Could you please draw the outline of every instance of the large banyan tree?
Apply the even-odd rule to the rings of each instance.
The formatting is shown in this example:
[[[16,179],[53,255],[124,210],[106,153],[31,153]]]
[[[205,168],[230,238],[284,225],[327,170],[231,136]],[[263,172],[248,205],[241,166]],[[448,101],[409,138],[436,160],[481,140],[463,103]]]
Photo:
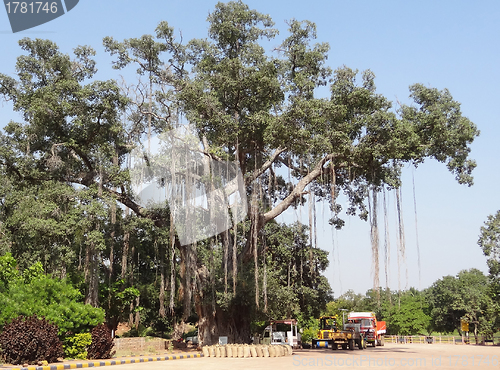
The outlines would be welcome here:
[[[416,84],[410,87],[411,105],[394,105],[376,91],[373,74],[370,70],[360,73],[345,66],[332,71],[327,65],[328,44],[315,42],[316,26],[308,21],[289,20],[287,37],[272,50],[266,50],[278,34],[270,17],[250,9],[242,2],[219,3],[208,17],[208,38],[179,41],[166,21],[159,24],[155,34],[121,41],[106,36],[104,46],[115,58],[114,67],[118,69],[136,66],[139,82],[121,91],[115,81],[90,81],[96,72],[91,48],[76,48],[76,60],[61,53],[52,42],[22,39],[21,46],[28,53],[17,60],[17,79],[0,74],[0,92],[23,115],[24,123],[10,123],[1,138],[0,162],[6,172],[26,181],[59,181],[96,189],[96,196],[117,201],[140,217],[148,219],[167,231],[169,241],[162,246],[160,315],[167,314],[165,291],[170,286],[170,308],[176,292],[180,293],[188,316],[193,305],[199,317],[200,340],[210,344],[220,335],[230,335],[235,340],[246,340],[249,333],[249,321],[245,319],[248,302],[236,301],[240,285],[237,279],[253,278],[254,308],[261,312],[266,311],[266,256],[271,238],[265,227],[287,209],[308,202],[310,211],[318,201],[329,202],[331,211],[330,223],[339,228],[343,226],[342,213],[368,218],[367,200],[385,188],[394,189],[400,186],[401,169],[406,164],[418,165],[428,158],[444,163],[460,184],[471,185],[474,162],[468,158],[470,145],[479,132],[474,124],[461,114],[460,106],[447,91]],[[246,220],[205,240],[182,245],[173,227],[170,207],[145,207],[134,194],[126,164],[134,143],[153,134],[176,128],[184,123],[192,125],[202,145],[198,151],[212,163],[236,163],[241,172],[247,203]],[[214,258],[221,259],[223,294],[227,300],[214,299],[214,281],[211,272]],[[175,284],[174,264],[179,264],[180,282]],[[318,98],[318,88],[327,86],[330,93]],[[345,195],[345,212],[337,199]],[[221,245],[220,253],[203,253],[212,250]],[[179,180],[187,187],[188,180]],[[207,187],[211,179],[204,178]]]

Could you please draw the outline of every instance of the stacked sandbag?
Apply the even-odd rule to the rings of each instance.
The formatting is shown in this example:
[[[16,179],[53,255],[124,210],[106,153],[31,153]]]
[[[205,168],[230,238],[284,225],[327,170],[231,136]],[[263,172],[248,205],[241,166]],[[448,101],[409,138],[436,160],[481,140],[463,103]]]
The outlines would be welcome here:
[[[216,344],[218,345],[206,346],[202,346],[203,357],[220,357],[239,358],[262,357],[280,357],[292,355],[293,348],[287,345],[264,345],[232,344],[222,345]]]
[[[251,355],[250,346],[246,344],[243,347],[243,355],[244,353],[243,357],[246,358],[251,357]]]
[[[210,357],[209,355],[209,351],[208,346],[203,346],[202,348],[202,352],[204,357]]]
[[[230,344],[229,344],[224,347],[226,347],[226,351],[227,357],[231,358],[234,357],[233,354],[234,346]]]

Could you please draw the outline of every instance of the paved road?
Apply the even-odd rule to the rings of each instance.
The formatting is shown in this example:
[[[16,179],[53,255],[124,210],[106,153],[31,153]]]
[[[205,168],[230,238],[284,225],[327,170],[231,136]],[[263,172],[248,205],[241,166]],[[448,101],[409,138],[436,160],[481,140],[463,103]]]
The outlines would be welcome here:
[[[189,370],[193,369],[214,370],[235,370],[258,369],[286,370],[295,369],[330,369],[334,368],[385,369],[438,369],[442,370],[455,369],[500,369],[500,346],[490,346],[431,344],[387,344],[383,347],[370,348],[352,351],[319,349],[315,350],[297,350],[292,356],[275,358],[198,358],[113,366],[108,370],[166,370]]]

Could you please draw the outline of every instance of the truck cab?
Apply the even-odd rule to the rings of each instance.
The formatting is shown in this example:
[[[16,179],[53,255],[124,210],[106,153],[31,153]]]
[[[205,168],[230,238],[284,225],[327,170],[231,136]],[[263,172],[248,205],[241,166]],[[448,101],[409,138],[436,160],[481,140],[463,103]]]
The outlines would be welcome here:
[[[374,347],[378,345],[379,346],[384,346],[385,325],[386,327],[385,321],[377,322],[376,316],[374,312],[350,312],[348,316],[348,323],[359,324],[360,326],[360,330],[364,335],[366,342]]]

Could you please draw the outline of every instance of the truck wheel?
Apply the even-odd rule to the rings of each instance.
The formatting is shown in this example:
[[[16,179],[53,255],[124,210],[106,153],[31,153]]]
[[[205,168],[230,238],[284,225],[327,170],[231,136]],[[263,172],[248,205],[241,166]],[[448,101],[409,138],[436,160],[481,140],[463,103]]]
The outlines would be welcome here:
[[[316,349],[317,348],[316,345],[316,340],[313,339],[312,342],[312,346],[311,344],[312,349]]]
[[[346,350],[348,345],[346,344],[342,344],[341,346],[343,350]]]

